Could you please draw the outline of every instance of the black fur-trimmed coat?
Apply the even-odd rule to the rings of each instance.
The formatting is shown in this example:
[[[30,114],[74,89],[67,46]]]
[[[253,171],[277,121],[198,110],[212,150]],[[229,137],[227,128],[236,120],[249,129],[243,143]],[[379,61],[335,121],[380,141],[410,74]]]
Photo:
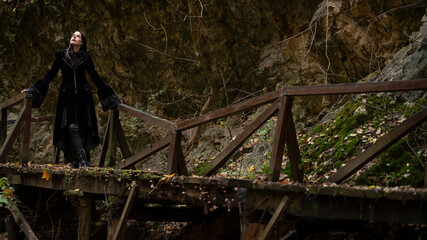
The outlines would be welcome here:
[[[84,147],[87,153],[97,145],[99,144],[98,129],[92,92],[86,78],[87,72],[98,89],[97,93],[104,111],[115,108],[121,101],[111,88],[105,84],[95,69],[91,56],[81,49],[76,55],[79,60],[77,63],[73,62],[66,58],[66,49],[56,52],[54,61],[51,68],[44,78],[36,82],[32,87],[28,88],[28,92],[33,95],[33,107],[36,108],[40,107],[49,88],[49,84],[53,81],[59,70],[62,70],[62,84],[60,85],[53,137],[53,144],[63,151],[69,162],[70,150],[71,152],[68,134],[68,127],[71,122],[77,122],[78,124]]]

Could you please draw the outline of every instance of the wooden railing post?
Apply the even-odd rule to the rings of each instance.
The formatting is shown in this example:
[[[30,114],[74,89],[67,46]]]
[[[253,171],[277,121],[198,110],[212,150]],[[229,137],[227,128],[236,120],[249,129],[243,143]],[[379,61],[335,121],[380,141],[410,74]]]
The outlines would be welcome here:
[[[287,134],[288,130],[288,126],[285,125],[288,123],[291,116],[292,98],[288,96],[282,96],[280,100],[280,106],[278,114],[278,118],[275,133],[274,143],[270,162],[268,175],[267,180],[270,181],[278,181],[279,179],[285,144]]]
[[[7,134],[6,138],[0,149],[0,163],[4,163],[6,162],[6,158],[10,150],[20,131],[22,125],[24,113],[25,113],[25,109],[23,107],[20,112],[17,119],[13,125],[9,134]]]
[[[25,111],[23,117],[22,135],[21,150],[21,163],[24,164],[28,163],[30,146],[29,148],[30,143],[31,125],[32,104],[32,96],[29,94],[27,94],[24,100],[24,105]]]
[[[1,111],[0,129],[0,147],[3,144],[6,138],[7,134],[7,108],[2,108]]]
[[[108,148],[105,162],[105,166],[109,167],[114,165],[116,163],[117,147],[117,142],[116,125],[114,119],[117,117],[114,115],[119,115],[118,110],[114,109],[113,110],[109,110],[110,114],[109,128],[108,137]]]
[[[424,188],[427,188],[427,161],[425,162],[424,163],[424,176],[425,174],[424,179]]]
[[[184,156],[182,152],[181,141],[182,134],[181,131],[171,132],[171,137],[169,153],[167,166],[166,173],[169,174],[177,173],[183,175],[187,175],[187,170],[186,168]]]
[[[296,131],[293,119],[292,112],[290,112],[288,123],[289,124],[288,131],[286,138],[286,142],[288,157],[290,161],[291,172],[292,174],[292,179],[297,182],[303,182],[303,171],[301,168],[301,157],[299,149],[298,141],[296,135]]]
[[[103,167],[105,162],[108,148],[109,137],[110,127],[112,119],[112,117],[111,112],[108,117],[107,124],[106,122],[104,133],[103,140],[101,148],[101,152],[98,166],[101,167]]]

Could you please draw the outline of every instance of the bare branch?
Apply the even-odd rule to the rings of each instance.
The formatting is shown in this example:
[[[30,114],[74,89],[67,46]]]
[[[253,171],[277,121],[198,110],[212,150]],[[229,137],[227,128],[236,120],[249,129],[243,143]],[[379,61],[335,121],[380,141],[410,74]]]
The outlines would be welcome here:
[[[187,58],[178,57],[167,54],[156,49],[147,45],[146,45],[138,42],[136,43],[147,48],[150,50],[160,54],[174,59],[186,61],[193,62],[197,64],[201,64],[200,63],[199,61]]]

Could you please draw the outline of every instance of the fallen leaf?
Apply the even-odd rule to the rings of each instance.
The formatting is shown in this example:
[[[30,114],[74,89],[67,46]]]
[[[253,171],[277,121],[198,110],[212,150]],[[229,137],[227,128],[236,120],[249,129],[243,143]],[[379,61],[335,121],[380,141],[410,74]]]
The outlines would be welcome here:
[[[42,180],[43,179],[45,179],[47,182],[50,178],[51,176],[50,172],[49,174],[46,170],[43,170]]]
[[[174,177],[173,176],[177,173],[172,173],[174,174],[166,175],[164,176],[168,178]]]

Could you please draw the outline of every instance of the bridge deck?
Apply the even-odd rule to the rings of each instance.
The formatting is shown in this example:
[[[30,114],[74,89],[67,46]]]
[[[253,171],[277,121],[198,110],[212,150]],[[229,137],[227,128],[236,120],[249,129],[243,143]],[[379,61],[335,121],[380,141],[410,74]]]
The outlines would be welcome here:
[[[186,208],[198,211],[202,214],[208,215],[212,212],[223,210],[249,212],[256,210],[264,210],[264,206],[269,206],[267,210],[271,212],[275,210],[285,194],[289,197],[289,203],[285,210],[283,216],[294,216],[311,219],[330,220],[355,220],[380,221],[402,223],[427,223],[427,189],[419,189],[406,187],[392,188],[380,188],[356,187],[331,184],[317,185],[287,184],[212,177],[211,178],[190,176],[169,176],[156,173],[133,170],[119,170],[108,168],[91,168],[76,170],[62,167],[45,165],[35,165],[24,167],[10,164],[0,164],[0,174],[8,176],[12,184],[23,185],[62,191],[73,191],[81,195],[87,195],[92,197],[110,195],[127,196],[132,182],[137,185],[137,197],[138,203],[161,203],[165,206],[185,205]],[[141,208],[136,203],[131,211],[136,211]],[[174,214],[169,214],[172,220]]]

